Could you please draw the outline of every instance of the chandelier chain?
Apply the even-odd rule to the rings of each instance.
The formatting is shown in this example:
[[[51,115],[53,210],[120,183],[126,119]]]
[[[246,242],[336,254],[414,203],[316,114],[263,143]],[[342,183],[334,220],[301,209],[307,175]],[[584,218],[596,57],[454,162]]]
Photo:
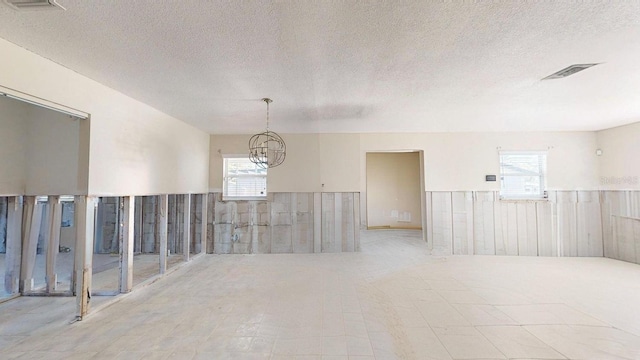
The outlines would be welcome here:
[[[266,129],[268,133],[269,131],[269,102],[270,102],[269,100],[265,100],[265,101],[267,105],[267,112],[266,125]]]

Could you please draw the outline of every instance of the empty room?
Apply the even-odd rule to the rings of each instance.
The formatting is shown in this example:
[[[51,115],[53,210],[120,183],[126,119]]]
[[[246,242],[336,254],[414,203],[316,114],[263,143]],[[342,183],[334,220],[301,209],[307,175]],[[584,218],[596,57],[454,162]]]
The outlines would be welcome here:
[[[263,359],[267,360],[640,359],[640,69],[640,1],[443,1],[341,0],[159,1],[1,0],[0,11],[0,359]]]

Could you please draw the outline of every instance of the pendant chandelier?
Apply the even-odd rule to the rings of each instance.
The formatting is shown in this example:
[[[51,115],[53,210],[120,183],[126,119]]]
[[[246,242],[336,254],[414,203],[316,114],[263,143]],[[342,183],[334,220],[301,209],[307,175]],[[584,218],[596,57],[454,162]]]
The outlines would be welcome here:
[[[273,100],[266,98],[261,99],[266,103],[267,107],[266,127],[266,131],[252,136],[249,141],[249,159],[258,166],[263,169],[276,167],[284,162],[286,155],[286,145],[283,139],[276,133],[269,130],[269,105]]]

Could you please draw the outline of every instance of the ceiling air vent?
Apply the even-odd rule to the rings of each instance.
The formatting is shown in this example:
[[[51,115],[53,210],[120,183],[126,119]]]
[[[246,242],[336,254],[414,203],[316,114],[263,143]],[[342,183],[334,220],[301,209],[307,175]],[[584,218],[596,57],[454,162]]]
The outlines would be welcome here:
[[[16,10],[22,11],[23,10],[66,10],[65,8],[56,2],[56,0],[3,0],[6,4]]]
[[[581,71],[596,65],[598,65],[598,63],[594,63],[590,64],[575,64],[563,69],[544,78],[542,80],[556,79],[563,78],[567,77]]]

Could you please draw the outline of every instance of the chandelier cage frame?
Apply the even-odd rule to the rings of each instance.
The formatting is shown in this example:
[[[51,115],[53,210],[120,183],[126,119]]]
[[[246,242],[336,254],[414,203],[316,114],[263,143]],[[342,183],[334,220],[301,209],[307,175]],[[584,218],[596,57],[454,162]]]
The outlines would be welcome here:
[[[259,167],[264,169],[271,168],[281,165],[284,161],[286,157],[286,144],[280,135],[274,132],[269,130],[269,104],[274,101],[268,98],[261,99],[266,103],[267,108],[266,119],[266,131],[252,136],[249,141],[249,160]]]

